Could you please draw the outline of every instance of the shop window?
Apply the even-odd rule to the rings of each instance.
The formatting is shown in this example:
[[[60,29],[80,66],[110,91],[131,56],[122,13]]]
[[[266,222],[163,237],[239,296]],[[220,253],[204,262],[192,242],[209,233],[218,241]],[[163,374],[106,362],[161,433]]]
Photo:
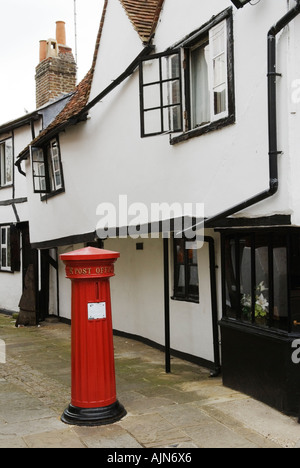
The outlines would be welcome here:
[[[223,298],[224,315],[229,318],[263,327],[275,328],[280,330],[289,331],[291,327],[292,315],[290,308],[290,297],[289,292],[290,274],[288,270],[290,247],[289,235],[279,233],[266,233],[255,232],[245,235],[241,233],[223,236]]]
[[[189,248],[191,243],[183,239],[174,239],[174,294],[172,299],[182,300],[192,302],[199,302],[199,286],[198,271],[197,250]]]

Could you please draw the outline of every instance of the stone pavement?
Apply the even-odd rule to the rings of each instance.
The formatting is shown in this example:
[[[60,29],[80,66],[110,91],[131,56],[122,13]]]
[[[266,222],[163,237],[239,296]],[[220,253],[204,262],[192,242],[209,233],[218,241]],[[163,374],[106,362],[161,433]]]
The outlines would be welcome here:
[[[164,371],[164,354],[140,343],[119,337],[114,337],[118,399],[127,409],[127,417],[113,425],[100,427],[81,427],[64,425],[59,418],[70,402],[70,326],[62,323],[44,323],[34,328],[15,328],[15,323],[11,316],[0,315],[0,339],[6,342],[6,364],[0,364],[0,448],[105,448],[109,449],[132,448],[171,448],[175,450],[198,448],[300,448],[300,426],[295,418],[290,418],[242,394],[224,387],[220,378],[211,378],[207,370],[178,359],[172,359],[172,373],[167,375]]]

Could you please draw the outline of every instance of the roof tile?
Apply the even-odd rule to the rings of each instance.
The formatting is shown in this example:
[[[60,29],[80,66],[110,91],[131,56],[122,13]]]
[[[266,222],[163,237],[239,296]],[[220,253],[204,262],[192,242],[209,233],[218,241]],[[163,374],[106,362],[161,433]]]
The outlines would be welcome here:
[[[135,29],[138,33],[143,42],[148,42],[151,38],[155,31],[157,25],[164,1],[165,0],[120,0],[127,14]]]

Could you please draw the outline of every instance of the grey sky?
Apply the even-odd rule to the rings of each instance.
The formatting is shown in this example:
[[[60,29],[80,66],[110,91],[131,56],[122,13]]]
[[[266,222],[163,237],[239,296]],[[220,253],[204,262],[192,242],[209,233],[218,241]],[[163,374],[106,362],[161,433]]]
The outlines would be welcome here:
[[[74,0],[0,0],[0,117],[0,124],[4,123],[24,115],[26,110],[30,112],[35,109],[35,69],[39,60],[39,41],[44,39],[55,38],[56,21],[66,21],[67,44],[72,47],[75,56]],[[91,66],[95,43],[102,12],[103,0],[76,0],[77,12],[78,72],[78,81],[83,78]]]

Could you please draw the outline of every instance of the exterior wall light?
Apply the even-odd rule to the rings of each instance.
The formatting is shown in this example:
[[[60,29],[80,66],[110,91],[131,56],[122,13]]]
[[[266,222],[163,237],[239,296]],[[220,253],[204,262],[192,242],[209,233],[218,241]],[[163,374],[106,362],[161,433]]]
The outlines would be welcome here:
[[[251,1],[252,0],[231,0],[233,4],[234,4],[236,8],[241,8],[245,6],[245,5]]]

